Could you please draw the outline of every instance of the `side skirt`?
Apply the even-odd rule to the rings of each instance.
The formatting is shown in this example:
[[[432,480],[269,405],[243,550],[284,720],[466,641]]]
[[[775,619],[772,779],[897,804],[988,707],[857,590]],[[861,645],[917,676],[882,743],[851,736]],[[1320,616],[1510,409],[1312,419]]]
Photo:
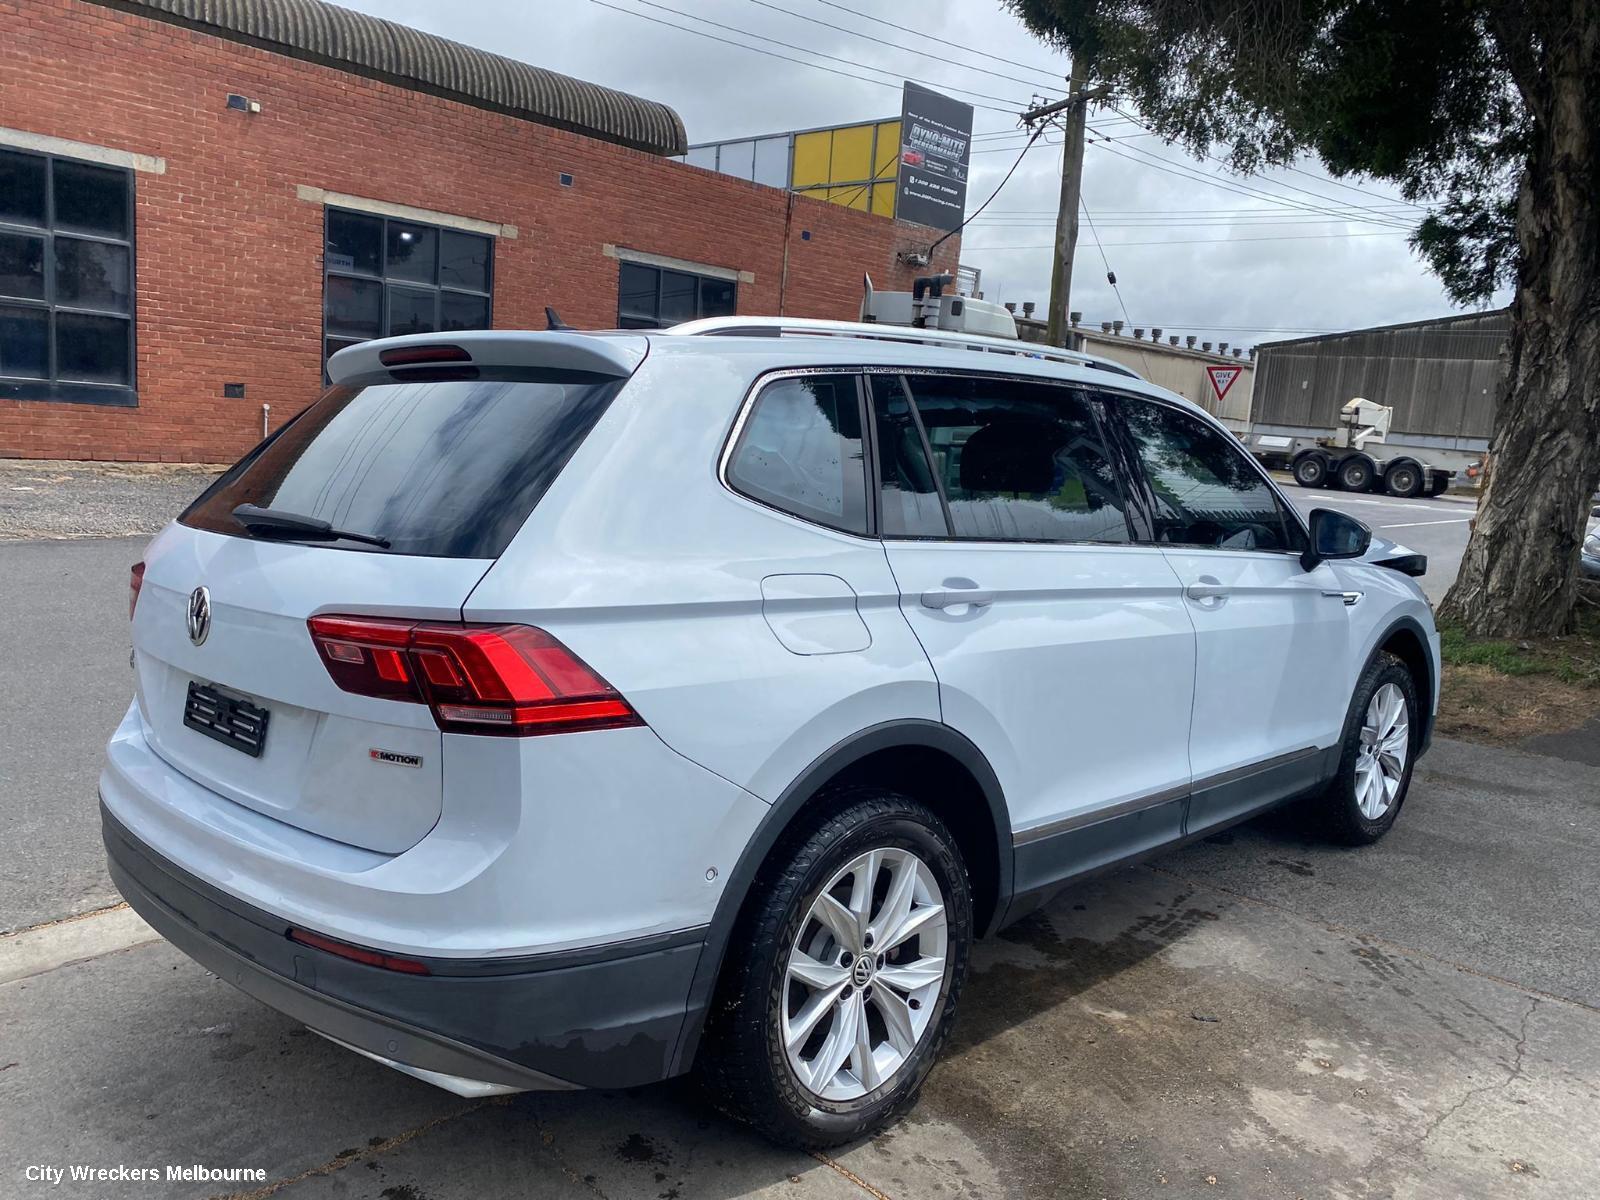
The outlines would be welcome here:
[[[1338,767],[1339,746],[1322,749],[1310,748],[1201,781],[1189,794],[1172,797],[1170,793],[1144,798],[1137,807],[1095,820],[1072,821],[1020,833],[1014,839],[1014,875],[1016,891],[1001,924],[1009,924],[1043,906],[1065,887],[1106,872],[1189,844],[1323,787]]]

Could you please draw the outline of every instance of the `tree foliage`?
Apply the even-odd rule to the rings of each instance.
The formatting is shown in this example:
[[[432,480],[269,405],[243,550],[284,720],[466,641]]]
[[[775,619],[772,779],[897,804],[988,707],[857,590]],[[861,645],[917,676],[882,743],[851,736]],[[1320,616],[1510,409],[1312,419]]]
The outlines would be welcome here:
[[[1247,173],[1314,153],[1335,176],[1359,175],[1392,181],[1407,201],[1449,198],[1421,223],[1412,240],[1458,302],[1482,302],[1515,277],[1517,188],[1530,143],[1530,115],[1496,34],[1495,4],[1416,0],[1006,0],[1040,38],[1091,61],[1097,78],[1111,82],[1159,132],[1199,156],[1222,147],[1232,166]],[[1504,5],[1520,26],[1524,5]]]
[[[1003,0],[1038,36],[1093,66],[1090,74],[1136,106],[1156,131],[1199,156],[1221,147],[1234,168],[1249,172],[1313,153],[1336,176],[1359,175],[1392,182],[1406,200],[1429,206],[1410,240],[1459,303],[1482,303],[1507,283],[1515,286],[1501,395],[1477,520],[1458,576],[1441,612],[1479,634],[1514,635],[1561,632],[1570,624],[1583,522],[1600,470],[1600,0],[1016,0]]]

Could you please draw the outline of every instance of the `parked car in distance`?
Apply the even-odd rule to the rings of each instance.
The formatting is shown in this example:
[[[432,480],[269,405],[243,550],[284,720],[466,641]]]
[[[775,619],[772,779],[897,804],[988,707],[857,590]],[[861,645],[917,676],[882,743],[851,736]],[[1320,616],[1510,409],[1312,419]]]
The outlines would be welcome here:
[[[1600,579],[1600,529],[1589,531],[1582,545],[1580,560],[1581,572],[1585,578]],[[1594,516],[1600,516],[1600,510],[1596,510]]]
[[[1406,571],[1367,561],[1367,528],[1330,509],[1302,518],[1225,427],[1188,402],[1101,360],[1038,346],[878,325],[729,317],[652,333],[460,332],[360,343],[330,358],[331,389],[227,472],[153,542],[130,580],[136,698],[110,742],[99,789],[111,872],[134,910],[216,975],[364,1056],[467,1096],[545,1088],[635,1086],[699,1068],[720,1105],[779,1141],[816,1147],[863,1136],[908,1107],[951,1030],[973,942],[1036,908],[1069,882],[1298,799],[1303,820],[1344,843],[1373,843],[1395,823],[1437,709],[1440,647],[1428,603]]]

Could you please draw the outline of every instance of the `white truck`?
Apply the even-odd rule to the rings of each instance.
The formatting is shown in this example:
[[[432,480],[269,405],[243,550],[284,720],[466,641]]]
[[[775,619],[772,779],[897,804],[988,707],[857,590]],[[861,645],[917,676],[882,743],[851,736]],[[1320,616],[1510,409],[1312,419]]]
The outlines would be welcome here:
[[[1386,443],[1394,409],[1359,396],[1342,406],[1339,426],[1332,435],[1312,439],[1262,434],[1251,440],[1250,451],[1269,468],[1288,470],[1300,486],[1309,488],[1333,486],[1350,491],[1383,491],[1399,497],[1436,496],[1444,492],[1454,480],[1455,472],[1403,454],[1381,459],[1366,450],[1369,445]]]

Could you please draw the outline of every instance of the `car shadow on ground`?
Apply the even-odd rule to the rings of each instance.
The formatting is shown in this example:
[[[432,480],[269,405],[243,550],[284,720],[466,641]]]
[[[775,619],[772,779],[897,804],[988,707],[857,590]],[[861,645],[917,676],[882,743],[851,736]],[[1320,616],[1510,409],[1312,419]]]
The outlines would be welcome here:
[[[1309,1011],[1305,992],[1378,987],[1373,961],[1350,967],[1276,944],[1270,953],[1252,943],[1252,906],[1181,877],[1182,851],[1066,889],[1048,905],[976,947],[954,1031],[918,1105],[900,1124],[869,1140],[819,1156],[778,1148],[715,1111],[690,1079],[622,1092],[543,1093],[464,1101],[336,1047],[211,977],[162,943],[41,977],[39,1000],[64,1016],[7,1080],[45,1098],[35,1120],[65,1120],[112,1148],[149,1159],[260,1165],[279,1196],[427,1200],[508,1196],[688,1198],[757,1195],[861,1195],[858,1178],[889,1196],[1063,1196],[1128,1194],[1127,1132],[1209,1113],[1211,1149],[1234,1128],[1265,1060],[1293,1063],[1305,1039],[1338,1032],[1341,1016]],[[1291,818],[1270,817],[1212,838],[1206,852],[1296,864],[1325,853],[1296,833]],[[106,1038],[103,1014],[73,1012],[72,995],[117,994],[118,1036]],[[95,1046],[78,1079],[57,1079],[49,1066],[88,1042]],[[113,976],[92,990],[47,996],[78,972]],[[1317,963],[1332,984],[1301,983],[1299,962]],[[201,1187],[174,1195],[210,1196],[227,1189]],[[1234,970],[1253,953],[1268,967]]]

